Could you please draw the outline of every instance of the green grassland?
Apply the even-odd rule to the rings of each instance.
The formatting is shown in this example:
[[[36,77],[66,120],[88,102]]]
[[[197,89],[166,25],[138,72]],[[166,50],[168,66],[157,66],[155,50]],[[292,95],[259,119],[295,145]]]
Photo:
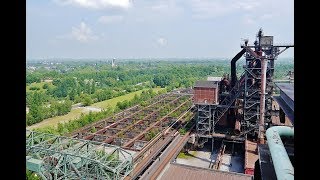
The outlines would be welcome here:
[[[90,112],[84,108],[86,107],[72,109],[67,115],[58,116],[46,119],[36,124],[26,127],[31,130],[37,128],[41,128],[49,126],[53,126],[56,127],[59,123],[68,122],[69,120],[73,120],[81,116],[82,112],[84,114],[86,114]],[[107,100],[96,103],[91,105],[90,107],[93,107],[105,109],[108,107],[115,108],[117,103],[126,100],[130,101],[129,100],[133,99],[135,94],[139,95],[141,94],[143,90],[134,92],[121,96],[117,97]],[[152,91],[157,92],[163,89],[164,88],[154,88]],[[144,90],[148,90],[149,89],[144,89]]]
[[[52,87],[55,86],[51,83],[53,82],[42,82],[38,83],[32,83],[26,86],[26,92],[31,92],[35,90],[30,90],[30,88],[35,87],[40,89],[38,90],[36,91],[45,92],[46,90],[47,89],[43,89],[43,85],[46,84],[47,84]]]
[[[91,106],[100,108],[105,109],[109,107],[110,107],[114,108],[118,102],[123,102],[121,101],[127,100],[129,101],[133,99],[136,94],[139,95],[141,94],[143,90],[139,90],[139,91],[134,92],[121,96],[117,97],[107,100],[95,103],[91,105]],[[165,88],[153,88],[153,91],[157,93],[159,91]],[[148,89],[143,89],[146,90]]]

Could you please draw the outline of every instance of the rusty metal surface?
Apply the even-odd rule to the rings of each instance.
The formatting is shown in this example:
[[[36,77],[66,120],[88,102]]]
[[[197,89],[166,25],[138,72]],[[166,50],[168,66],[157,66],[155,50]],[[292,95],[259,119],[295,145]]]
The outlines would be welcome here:
[[[240,130],[241,124],[239,119],[236,119],[235,124],[234,132],[237,136],[238,135],[240,134]]]
[[[132,145],[132,143],[133,143],[138,139],[142,138],[142,136],[143,136],[149,131],[155,127],[155,126],[159,124],[163,121],[168,118],[168,116],[174,112],[182,106],[187,103],[187,101],[181,104],[173,110],[167,114],[167,115],[163,117],[159,120],[152,124],[147,128],[136,136],[130,140],[130,141],[123,145],[123,147],[127,147]]]
[[[267,63],[268,63],[266,59],[265,58],[261,58],[261,86],[260,103],[260,114],[259,129],[259,133],[258,138],[259,136],[259,142],[260,144],[264,144],[264,133],[265,127],[264,129],[265,123],[265,104],[266,96],[265,98],[266,92],[266,79]]]
[[[215,170],[204,168],[195,167],[191,166],[178,164],[174,163],[171,163],[168,168],[161,177],[157,179],[164,180],[179,180],[177,179],[186,180],[237,180],[253,180],[253,176],[237,173],[228,172]]]
[[[290,120],[286,115],[285,119],[285,123],[281,123],[280,120],[280,119],[279,115],[272,115],[271,118],[272,125],[280,125],[289,126],[293,126],[293,125]],[[272,104],[272,110],[278,111],[279,109],[279,103],[278,105],[277,101],[273,101]]]
[[[285,119],[285,123],[281,123],[280,120],[279,116],[273,116],[271,117],[272,123],[272,125],[276,125],[287,126],[293,126],[288,117],[286,115]]]
[[[189,92],[182,89],[178,92],[174,93],[168,93],[154,98],[150,100],[150,104],[147,106],[137,106],[134,108],[125,110],[111,117],[92,124],[74,133],[75,138],[91,140],[113,144],[138,153],[138,155],[140,151],[145,152],[148,144],[153,142],[152,139],[156,137],[150,138],[148,133],[152,132],[161,135],[166,128],[180,117],[184,112],[192,107],[192,94],[185,94]],[[95,133],[92,129],[96,129]]]
[[[164,147],[166,145],[174,138],[173,134],[175,133],[173,132],[172,131],[171,135],[164,137],[164,139],[160,138],[158,142],[151,148],[149,148],[149,150],[147,154],[144,153],[144,155],[148,157],[146,157],[134,167],[133,171],[123,180],[126,180],[135,179],[151,162],[153,159],[151,158],[155,158],[160,152]]]
[[[273,96],[273,99],[278,103],[280,107],[286,115],[288,118],[289,116],[289,118],[292,124],[293,123],[294,125],[294,109],[291,109],[290,107],[281,97],[277,96]]]
[[[257,143],[249,140],[246,140],[245,143],[245,164],[244,168],[247,169],[249,168],[254,169],[255,165],[255,163],[258,159],[257,147]]]
[[[181,137],[175,147],[168,153],[166,157],[158,167],[153,174],[149,175],[151,176],[150,179],[157,179],[157,178],[164,169],[169,162],[175,157],[173,156],[177,156],[177,155],[181,150],[189,138],[191,131],[188,131],[186,134]],[[194,125],[189,129],[193,129],[195,125]]]
[[[215,104],[219,101],[218,100],[217,88],[210,88],[200,87],[196,87],[194,90],[194,103],[196,104],[200,103],[211,104]]]

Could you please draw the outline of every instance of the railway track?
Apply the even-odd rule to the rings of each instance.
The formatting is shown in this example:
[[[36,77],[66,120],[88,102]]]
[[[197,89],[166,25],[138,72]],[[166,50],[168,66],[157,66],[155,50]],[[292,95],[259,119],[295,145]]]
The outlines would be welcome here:
[[[134,156],[134,162],[136,166],[132,172],[125,178],[126,180],[133,179],[139,179],[145,172],[149,167],[153,165],[153,164],[159,156],[163,154],[163,152],[167,151],[171,145],[177,139],[175,138],[180,137],[179,133],[177,129],[179,129],[185,121],[185,120],[182,118],[187,116],[188,112],[192,112],[193,114],[193,107],[191,107],[186,111],[170,126],[166,129],[160,134],[154,138],[154,140],[150,142],[149,146],[147,146],[143,149],[141,151],[135,158]],[[173,128],[177,122],[181,121],[179,122],[181,122],[177,127]],[[188,124],[184,124],[185,127]]]
[[[182,148],[189,138],[190,132],[192,131],[188,131],[186,134],[181,137],[182,136],[177,136],[177,143],[173,144],[173,146],[168,147],[166,152],[163,153],[164,157],[163,161],[161,161],[159,165],[156,165],[157,167],[152,168],[154,171],[150,173],[141,179],[148,180],[146,179],[151,179],[153,180],[157,178],[164,169],[167,164],[174,158],[177,153],[179,153]],[[191,128],[192,129],[194,126]],[[161,160],[160,158],[159,161]]]

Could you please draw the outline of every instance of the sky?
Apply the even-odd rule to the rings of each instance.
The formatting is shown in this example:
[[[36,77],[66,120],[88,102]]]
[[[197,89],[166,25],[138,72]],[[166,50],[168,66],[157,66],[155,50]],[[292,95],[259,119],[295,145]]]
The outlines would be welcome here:
[[[264,35],[274,35],[274,44],[287,43],[294,43],[294,5],[292,0],[170,0],[40,0],[26,0],[26,59],[61,58],[232,58],[241,50],[240,45],[244,39],[249,39],[249,44],[254,42],[259,28],[263,29]],[[294,57],[294,48],[290,48],[278,57]]]

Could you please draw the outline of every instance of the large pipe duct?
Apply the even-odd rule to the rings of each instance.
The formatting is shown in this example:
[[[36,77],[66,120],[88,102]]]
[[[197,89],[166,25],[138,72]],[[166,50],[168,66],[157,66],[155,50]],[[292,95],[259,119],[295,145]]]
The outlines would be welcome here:
[[[268,129],[267,128],[266,134],[268,146],[270,151],[274,167],[276,174],[278,180],[294,180],[294,169],[288,155],[280,137],[293,137],[294,135],[294,129],[293,127],[281,126],[275,126]]]
[[[264,123],[265,113],[265,99],[266,91],[265,93],[266,85],[266,75],[267,65],[267,61],[266,59],[262,57],[261,60],[261,86],[260,103],[260,114],[259,131],[259,140],[260,144],[264,144],[264,129],[265,121]]]
[[[237,80],[236,71],[236,62],[246,51],[246,50],[244,47],[231,61],[231,89],[234,86]]]

